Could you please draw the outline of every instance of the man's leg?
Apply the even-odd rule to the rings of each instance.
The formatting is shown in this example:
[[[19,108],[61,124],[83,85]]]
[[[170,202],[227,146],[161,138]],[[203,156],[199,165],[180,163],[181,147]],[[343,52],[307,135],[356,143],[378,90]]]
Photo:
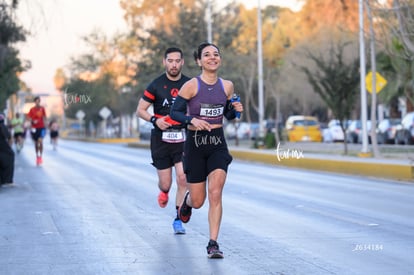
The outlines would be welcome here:
[[[163,208],[167,206],[168,200],[168,194],[171,187],[172,181],[172,167],[165,169],[157,169],[158,179],[158,186],[160,190],[160,193],[158,197],[158,201],[159,205]]]
[[[183,169],[183,163],[181,162],[175,164],[176,181],[177,185],[176,202],[177,210],[181,203],[182,203],[187,189],[187,185],[186,176]]]
[[[182,202],[183,202],[184,198],[187,188],[187,183],[185,174],[183,169],[183,165],[182,162],[177,162],[179,163],[175,163],[175,169],[176,177],[177,189],[175,202],[176,216],[173,223],[173,227],[175,234],[185,234],[186,232],[179,217],[178,209]]]
[[[38,140],[38,144],[39,152],[40,157],[42,157],[43,151],[43,138],[39,138]]]

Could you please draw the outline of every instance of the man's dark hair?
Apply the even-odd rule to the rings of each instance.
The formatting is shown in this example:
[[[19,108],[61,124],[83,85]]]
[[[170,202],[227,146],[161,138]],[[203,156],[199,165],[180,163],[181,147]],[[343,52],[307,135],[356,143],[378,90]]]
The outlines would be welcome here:
[[[39,99],[40,101],[40,97],[39,96],[35,96],[37,97],[34,97],[34,101],[37,101]]]
[[[183,55],[183,53],[181,49],[177,47],[171,47],[169,48],[165,51],[164,58],[167,58],[167,56],[169,53],[178,52],[180,53],[182,59]]]

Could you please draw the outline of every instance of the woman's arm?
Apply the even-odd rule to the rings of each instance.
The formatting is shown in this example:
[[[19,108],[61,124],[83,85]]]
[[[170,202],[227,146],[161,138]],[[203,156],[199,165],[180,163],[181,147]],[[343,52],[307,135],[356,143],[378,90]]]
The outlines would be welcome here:
[[[223,84],[227,98],[226,106],[224,112],[224,116],[229,120],[236,118],[236,112],[243,112],[243,105],[239,102],[231,102],[234,92],[234,85],[232,81],[223,79]]]
[[[174,103],[171,108],[170,115],[172,119],[184,124],[191,124],[191,119],[192,121],[193,117],[187,115],[187,103],[195,94],[197,90],[197,80],[194,78],[185,83],[181,88],[178,95],[175,100]]]

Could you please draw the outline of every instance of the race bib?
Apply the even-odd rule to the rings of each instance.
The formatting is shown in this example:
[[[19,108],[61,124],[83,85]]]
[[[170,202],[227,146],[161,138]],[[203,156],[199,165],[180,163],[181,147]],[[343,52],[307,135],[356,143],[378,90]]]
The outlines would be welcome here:
[[[183,129],[168,129],[162,132],[162,141],[169,143],[177,143],[184,142],[185,140],[185,130]]]
[[[223,115],[224,107],[222,104],[206,104],[202,103],[201,105],[200,112],[200,116],[211,117],[217,117]]]

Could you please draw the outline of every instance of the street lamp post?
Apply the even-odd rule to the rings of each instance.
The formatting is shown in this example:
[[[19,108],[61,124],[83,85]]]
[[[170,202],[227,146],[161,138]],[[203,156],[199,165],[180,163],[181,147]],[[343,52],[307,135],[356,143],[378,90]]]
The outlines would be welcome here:
[[[211,3],[212,0],[207,0],[207,13],[206,17],[207,21],[207,42],[212,43],[212,13],[211,8],[212,10]]]
[[[259,129],[259,134],[260,142],[263,142],[264,134],[264,106],[263,83],[263,67],[262,44],[262,28],[261,9],[261,5],[260,0],[258,0],[257,15],[258,19],[257,40],[257,52],[258,58],[257,62],[258,66],[258,101]]]
[[[362,149],[361,154],[363,155],[368,154],[368,146],[367,125],[367,105],[366,86],[365,77],[366,73],[365,62],[366,64],[365,58],[365,54],[364,31],[364,25],[363,4],[364,6],[363,0],[359,0],[359,28],[360,50],[360,70],[361,86],[360,90],[361,96],[361,112],[362,134]]]

